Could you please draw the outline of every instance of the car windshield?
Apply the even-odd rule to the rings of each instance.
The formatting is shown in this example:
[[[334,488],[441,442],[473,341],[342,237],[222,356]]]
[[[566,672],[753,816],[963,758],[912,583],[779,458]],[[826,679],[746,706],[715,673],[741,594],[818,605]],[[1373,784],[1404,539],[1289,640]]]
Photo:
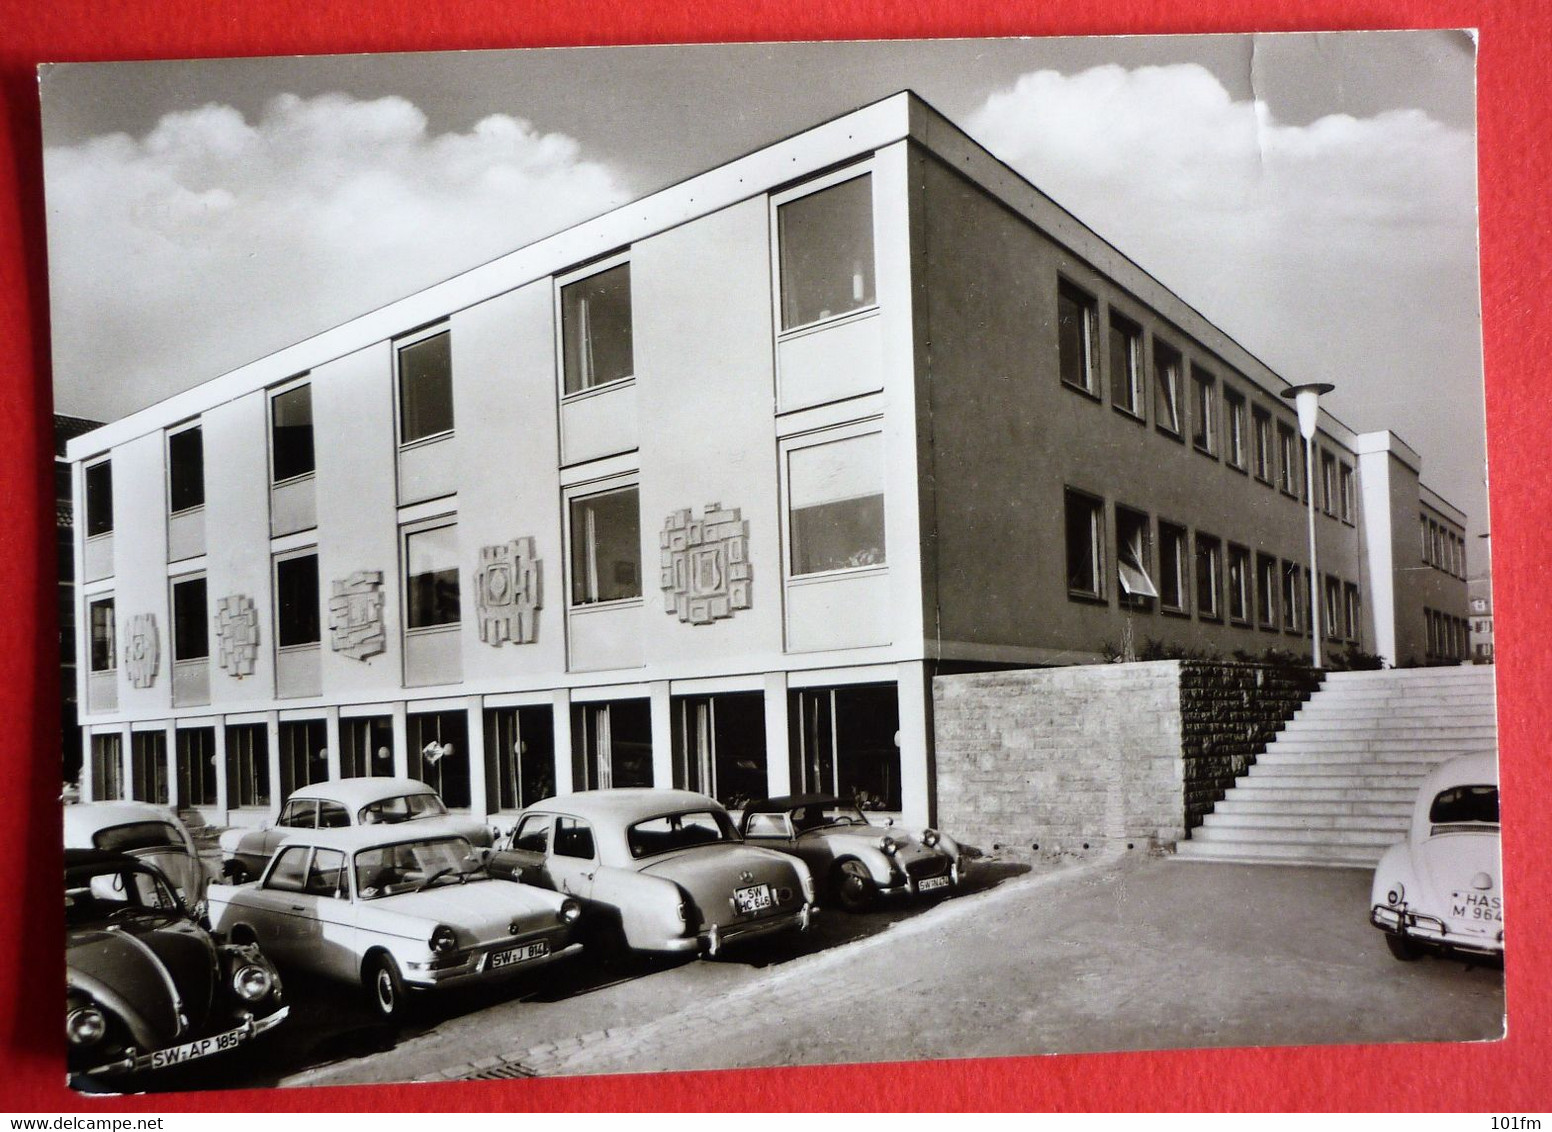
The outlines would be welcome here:
[[[112,920],[122,920],[142,916],[182,916],[182,910],[173,892],[159,876],[148,870],[123,867],[67,872],[65,891],[66,921],[68,927],[81,927]]]
[[[92,838],[93,847],[106,851],[124,853],[157,848],[185,848],[177,830],[169,823],[155,820],[130,823],[97,831]]]
[[[363,824],[392,824],[429,817],[445,816],[449,811],[436,793],[424,792],[381,799],[362,807],[358,813],[358,823]]]
[[[835,826],[864,825],[869,823],[855,805],[838,801],[826,803],[815,803],[795,808],[792,812],[793,827],[799,834],[815,829]]]
[[[1499,825],[1499,798],[1497,785],[1461,785],[1441,791],[1434,799],[1430,807],[1429,820],[1435,827],[1466,824]]]
[[[465,838],[445,837],[373,847],[358,851],[353,858],[357,892],[361,899],[370,900],[445,884],[457,884],[487,879],[482,858]]]
[[[637,859],[695,846],[723,842],[736,842],[740,840],[727,814],[720,810],[691,810],[656,817],[636,823],[627,829],[627,844],[632,857]]]

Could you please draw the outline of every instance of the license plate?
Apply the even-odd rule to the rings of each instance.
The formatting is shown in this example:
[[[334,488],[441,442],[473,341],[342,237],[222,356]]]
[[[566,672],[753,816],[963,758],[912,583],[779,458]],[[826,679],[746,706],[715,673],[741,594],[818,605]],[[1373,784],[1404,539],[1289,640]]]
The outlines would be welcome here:
[[[1475,891],[1466,892],[1456,891],[1451,894],[1451,918],[1456,920],[1501,923],[1503,918],[1502,911],[1502,898],[1498,896],[1491,896]]]
[[[155,1069],[180,1064],[234,1048],[242,1043],[249,1034],[245,1029],[238,1029],[151,1053],[150,1068]]]
[[[761,884],[737,889],[734,894],[735,909],[740,914],[750,913],[770,908],[773,904],[771,892],[768,885]]]
[[[940,888],[948,887],[950,882],[948,877],[935,877],[923,879],[918,882],[917,889],[918,892],[925,892]]]
[[[549,952],[549,945],[547,941],[538,941],[493,953],[490,964],[491,969],[498,969],[547,956]]]

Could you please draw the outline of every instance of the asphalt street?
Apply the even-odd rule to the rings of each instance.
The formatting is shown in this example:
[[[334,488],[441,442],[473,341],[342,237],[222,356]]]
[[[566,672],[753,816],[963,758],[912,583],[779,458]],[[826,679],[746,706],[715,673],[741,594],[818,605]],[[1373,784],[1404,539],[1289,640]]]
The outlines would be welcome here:
[[[452,995],[428,1003],[416,1025],[394,1030],[375,1023],[354,994],[328,984],[292,984],[293,1013],[285,1040],[201,1074],[197,1087],[212,1088],[607,1073],[1215,1046],[1490,1040],[1503,1034],[1503,970],[1449,959],[1398,963],[1366,920],[1367,871],[1209,864],[1136,858],[1060,868],[1005,862],[983,864],[972,892],[938,904],[902,906],[854,917],[827,910],[811,934],[731,952],[715,960],[648,962],[604,971],[589,961],[549,969],[496,995]]]

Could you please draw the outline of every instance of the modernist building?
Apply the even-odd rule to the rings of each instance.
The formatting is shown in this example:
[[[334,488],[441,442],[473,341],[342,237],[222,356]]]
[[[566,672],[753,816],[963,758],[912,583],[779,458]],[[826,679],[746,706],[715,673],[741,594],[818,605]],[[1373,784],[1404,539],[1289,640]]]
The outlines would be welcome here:
[[[82,740],[78,717],[77,636],[75,577],[76,555],[75,546],[73,473],[65,451],[69,440],[101,426],[101,422],[56,414],[53,419],[55,447],[54,474],[56,509],[56,534],[61,710],[62,771],[64,783],[76,782],[80,776]]]
[[[164,798],[234,824],[260,821],[297,785],[337,776],[400,772],[436,783],[451,806],[503,816],[556,790],[647,783],[705,789],[729,803],[799,789],[836,790],[920,821],[934,811],[929,681],[939,671],[1096,662],[1131,639],[1220,652],[1306,649],[1310,621],[1303,448],[1281,378],[912,94],[901,93],[675,185],[175,396],[70,444],[87,520],[77,546],[89,795]],[[1446,626],[1464,625],[1463,514],[1418,484],[1419,457],[1391,433],[1358,435],[1325,415],[1316,446],[1320,595],[1333,652],[1348,643],[1402,662],[1461,655]]]

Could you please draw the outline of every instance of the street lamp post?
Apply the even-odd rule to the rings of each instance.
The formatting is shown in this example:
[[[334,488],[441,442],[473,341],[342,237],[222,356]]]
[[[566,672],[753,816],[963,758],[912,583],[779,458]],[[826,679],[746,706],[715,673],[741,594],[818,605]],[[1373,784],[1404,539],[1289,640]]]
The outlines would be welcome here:
[[[1306,488],[1308,507],[1308,528],[1310,563],[1310,620],[1312,632],[1312,664],[1315,669],[1323,668],[1321,609],[1316,540],[1314,468],[1314,439],[1317,429],[1319,396],[1333,390],[1334,386],[1328,383],[1314,382],[1291,387],[1282,391],[1281,397],[1295,402],[1301,434],[1305,442],[1306,456]]]

